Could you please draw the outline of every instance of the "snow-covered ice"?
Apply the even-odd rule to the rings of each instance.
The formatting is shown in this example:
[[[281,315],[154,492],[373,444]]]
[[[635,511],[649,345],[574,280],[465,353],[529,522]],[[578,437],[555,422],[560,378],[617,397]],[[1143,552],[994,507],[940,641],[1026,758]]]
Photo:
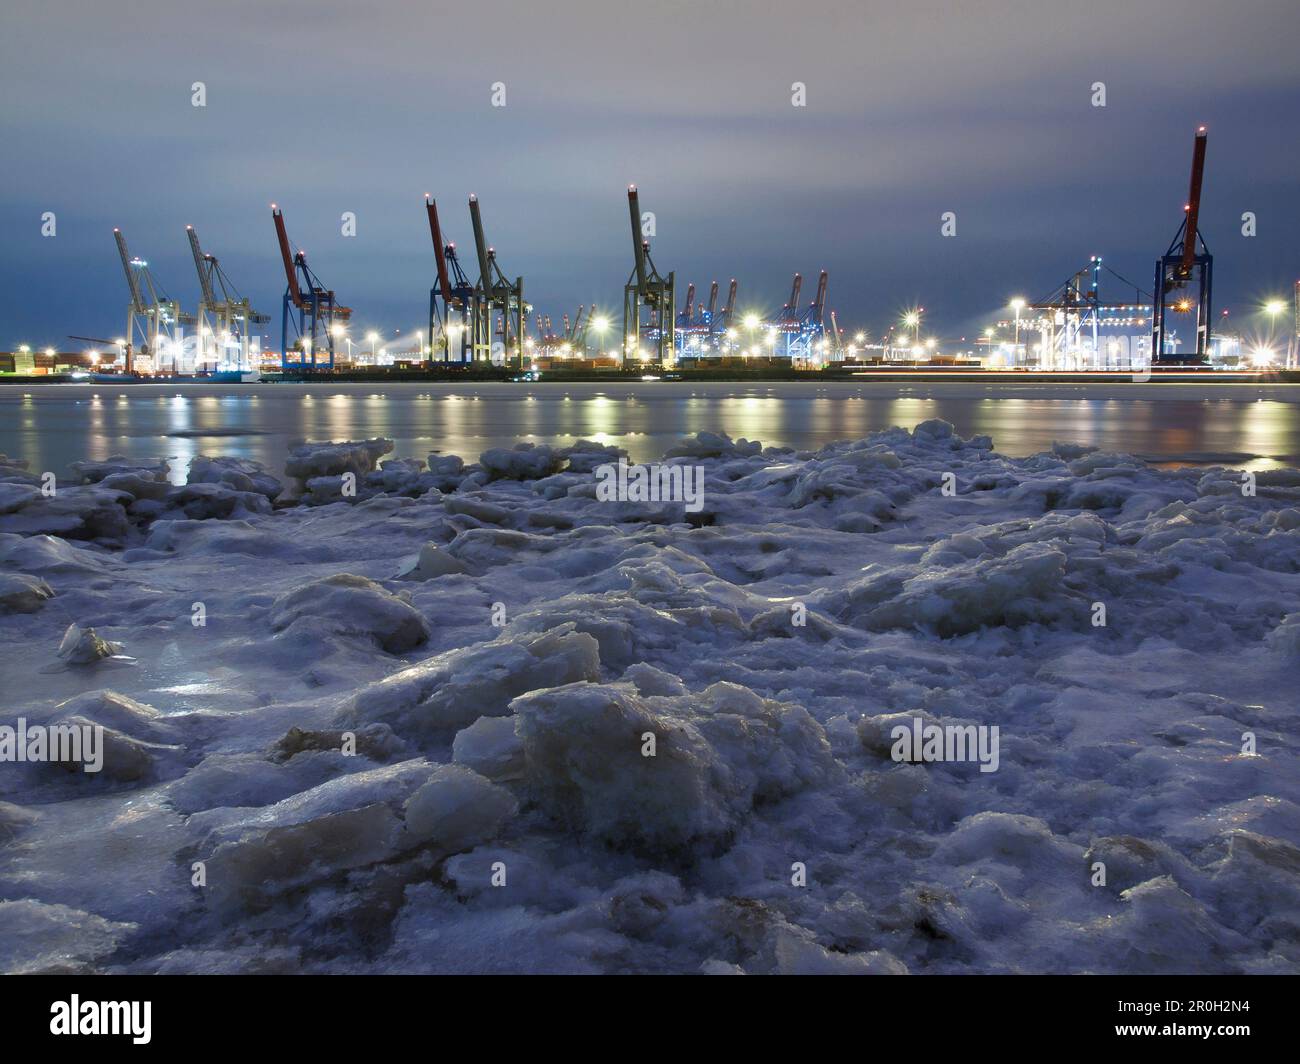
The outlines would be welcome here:
[[[70,773],[65,765],[0,762],[0,969],[15,972],[480,971],[786,973],[1115,972],[1300,972],[1300,472],[1150,467],[1139,459],[1066,443],[1017,459],[935,420],[803,453],[705,431],[672,447],[663,461],[703,467],[704,505],[599,498],[596,470],[627,455],[599,442],[492,449],[479,457],[394,458],[388,439],[296,444],[282,476],[245,458],[195,457],[181,485],[156,458],[79,462],[51,495],[20,459],[0,457],[0,722],[103,728],[104,771]],[[894,753],[895,728],[999,729],[997,767]]]

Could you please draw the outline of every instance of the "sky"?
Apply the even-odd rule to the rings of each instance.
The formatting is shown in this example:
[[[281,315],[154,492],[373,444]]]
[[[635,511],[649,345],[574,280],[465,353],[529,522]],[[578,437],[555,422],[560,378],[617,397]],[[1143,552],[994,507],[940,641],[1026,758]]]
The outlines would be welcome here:
[[[0,233],[0,346],[79,348],[68,334],[114,338],[124,331],[127,294],[111,232],[118,225],[170,295],[192,312],[199,288],[183,227],[191,223],[240,291],[274,319],[266,331],[277,343],[284,282],[269,205],[282,206],[291,239],[353,314],[353,331],[406,332],[424,323],[435,268],[422,200],[437,197],[446,236],[471,249],[467,196],[479,195],[487,236],[508,276],[523,275],[526,299],[554,319],[594,300],[616,320],[633,258],[625,188],[635,182],[657,225],[652,252],[661,272],[676,271],[680,305],[687,285],[739,279],[742,309],[771,314],[787,299],[793,272],[802,271],[808,300],[819,268],[830,271],[828,304],[843,327],[878,335],[910,306],[925,305],[927,331],[945,339],[979,331],[1015,297],[1042,298],[1095,254],[1145,290],[1181,219],[1196,125],[1210,128],[1201,228],[1215,257],[1215,304],[1248,328],[1267,298],[1289,295],[1299,275],[1300,7],[1294,0],[890,3],[875,0],[583,2],[249,2],[6,0],[0,43]],[[1127,300],[1133,290],[1107,281],[1102,297]],[[956,213],[956,235],[941,236],[944,212]],[[1242,213],[1254,212],[1256,236],[1242,236]],[[343,236],[343,212],[356,214],[356,236]],[[207,106],[194,107],[194,82],[203,82]],[[41,234],[44,214],[54,212],[55,236]],[[794,83],[805,85],[804,107],[792,105]]]

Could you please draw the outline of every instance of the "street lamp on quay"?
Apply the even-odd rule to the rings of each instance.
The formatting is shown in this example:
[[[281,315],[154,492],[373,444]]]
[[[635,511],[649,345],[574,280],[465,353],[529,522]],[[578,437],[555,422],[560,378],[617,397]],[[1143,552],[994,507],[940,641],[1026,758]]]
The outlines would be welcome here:
[[[329,329],[330,335],[335,342],[342,339],[348,343],[349,361],[351,360],[351,341],[346,335],[346,329],[344,325],[336,322],[331,325]]]
[[[1264,311],[1269,315],[1270,323],[1270,343],[1273,343],[1276,332],[1276,324],[1278,315],[1286,309],[1286,302],[1279,298],[1273,298],[1264,304]],[[1289,365],[1291,352],[1292,341],[1288,338],[1287,351],[1284,357],[1286,364]]]
[[[906,313],[903,320],[904,325],[913,330],[913,338],[911,348],[914,359],[920,347],[920,326],[925,307],[918,307]]]
[[[1019,334],[1020,328],[1021,312],[1027,304],[1025,299],[1017,297],[1010,300],[1010,306],[1015,315],[1015,328],[1013,354],[1016,361],[1019,361]]]

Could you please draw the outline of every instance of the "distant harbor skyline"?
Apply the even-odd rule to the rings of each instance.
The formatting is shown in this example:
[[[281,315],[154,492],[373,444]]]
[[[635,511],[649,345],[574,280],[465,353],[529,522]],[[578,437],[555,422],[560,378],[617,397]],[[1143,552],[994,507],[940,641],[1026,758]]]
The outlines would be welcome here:
[[[1038,20],[1008,2],[943,13],[872,9],[844,1],[814,3],[790,20],[777,8],[695,8],[678,33],[654,24],[636,29],[638,54],[674,58],[669,77],[660,63],[629,64],[618,6],[571,4],[558,11],[508,12],[513,30],[489,61],[456,51],[429,65],[423,41],[463,37],[495,9],[438,13],[391,5],[363,14],[340,2],[315,5],[311,77],[265,79],[300,47],[295,20],[270,17],[246,55],[168,23],[169,5],[149,0],[124,19],[103,8],[80,12],[71,41],[55,5],[9,12],[2,50],[12,91],[0,103],[11,166],[0,214],[0,347],[63,348],[69,335],[116,338],[128,298],[110,236],[120,226],[170,296],[192,312],[201,294],[181,231],[194,224],[245,296],[274,319],[265,335],[276,338],[283,282],[266,208],[282,202],[314,267],[353,312],[354,337],[420,328],[435,268],[420,210],[426,191],[444,203],[446,238],[472,248],[464,197],[479,194],[501,262],[527,279],[526,299],[554,319],[593,303],[617,317],[630,261],[620,189],[637,181],[656,215],[655,257],[684,286],[739,278],[743,310],[769,315],[784,303],[793,273],[831,275],[827,304],[847,330],[878,334],[920,305],[939,340],[977,336],[1012,298],[1039,299],[1096,254],[1145,289],[1186,194],[1186,139],[1199,123],[1214,136],[1201,226],[1217,259],[1216,301],[1244,329],[1267,301],[1288,297],[1299,274],[1300,218],[1293,209],[1300,78],[1290,46],[1300,22],[1293,4],[1264,0],[1243,14],[1208,3],[1183,4],[1175,21],[1153,8],[1108,2]],[[114,54],[112,64],[75,64],[81,36]],[[583,58],[561,79],[549,59],[581,38]],[[175,139],[159,149],[160,121]]]

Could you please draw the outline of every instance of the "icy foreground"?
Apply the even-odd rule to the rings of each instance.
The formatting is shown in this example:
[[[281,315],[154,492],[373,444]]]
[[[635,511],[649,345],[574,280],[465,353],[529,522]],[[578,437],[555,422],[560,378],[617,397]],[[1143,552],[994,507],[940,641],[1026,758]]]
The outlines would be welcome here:
[[[391,461],[385,439],[297,447],[282,478],[240,458],[196,458],[185,486],[169,485],[163,462],[80,462],[51,498],[21,462],[0,458],[0,676],[8,700],[2,723],[103,725],[104,771],[92,775],[58,764],[0,764],[0,969],[11,972],[481,971],[795,973],[1067,971],[1280,973],[1300,970],[1300,781],[1296,749],[1300,667],[1300,471],[1260,472],[1251,491],[1231,469],[1153,470],[1134,458],[1070,448],[1014,460],[930,422],[805,454],[704,433],[675,447],[664,461],[704,467],[704,507],[598,499],[596,470],[620,453],[593,443]],[[999,726],[997,771],[969,762],[894,761],[892,729],[920,717],[926,724]],[[112,655],[58,653],[66,639],[75,647],[117,645]]]

